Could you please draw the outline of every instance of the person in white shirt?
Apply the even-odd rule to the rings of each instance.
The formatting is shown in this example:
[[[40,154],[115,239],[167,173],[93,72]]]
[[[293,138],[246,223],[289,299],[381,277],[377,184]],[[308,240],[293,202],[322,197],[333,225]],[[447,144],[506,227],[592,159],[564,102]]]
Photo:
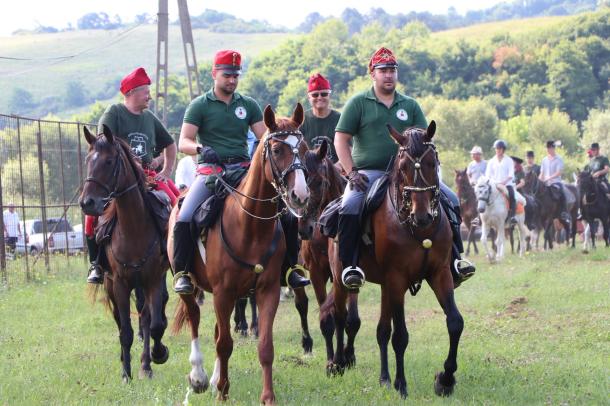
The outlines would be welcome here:
[[[553,139],[546,142],[547,156],[543,158],[541,165],[539,179],[551,188],[551,193],[554,193],[560,201],[560,218],[567,222],[570,222],[571,218],[567,210],[567,204],[565,194],[563,189],[562,174],[564,167],[564,163],[561,157],[556,154],[555,147],[556,143]],[[553,189],[558,190],[558,192],[553,190]]]
[[[517,222],[515,218],[515,208],[516,204],[515,200],[514,179],[514,162],[510,157],[505,155],[506,146],[506,142],[502,140],[496,140],[493,145],[496,153],[494,157],[487,162],[487,166],[485,174],[486,177],[498,183],[505,185],[509,195],[509,211],[507,220],[512,224],[516,224]]]
[[[195,178],[197,166],[196,163],[197,155],[186,155],[179,161],[176,169],[175,182],[180,192],[191,186]]]
[[[15,209],[15,204],[11,202],[7,205],[7,209],[3,213],[4,234],[6,243],[11,250],[15,250],[18,238],[22,236],[21,227],[19,220],[19,216]]]
[[[467,173],[469,180],[472,185],[476,184],[477,181],[480,176],[484,175],[486,171],[487,163],[482,157],[482,148],[479,146],[474,146],[470,152],[471,156],[473,160],[468,164],[467,169]]]

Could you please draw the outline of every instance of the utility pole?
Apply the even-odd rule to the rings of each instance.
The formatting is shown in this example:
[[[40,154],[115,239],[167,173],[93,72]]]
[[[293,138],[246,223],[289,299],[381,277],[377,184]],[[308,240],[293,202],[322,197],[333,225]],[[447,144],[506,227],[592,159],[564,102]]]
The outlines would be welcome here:
[[[157,48],[156,92],[155,101],[155,112],[160,118],[164,125],[167,125],[167,108],[166,104],[167,98],[168,56],[168,0],[159,0],[158,25]],[[187,0],[177,0],[179,12],[179,19],[181,27],[182,39],[186,65],[187,81],[190,98],[192,99],[202,94],[201,84],[199,78],[194,45],[190,20],[190,15],[188,11]]]

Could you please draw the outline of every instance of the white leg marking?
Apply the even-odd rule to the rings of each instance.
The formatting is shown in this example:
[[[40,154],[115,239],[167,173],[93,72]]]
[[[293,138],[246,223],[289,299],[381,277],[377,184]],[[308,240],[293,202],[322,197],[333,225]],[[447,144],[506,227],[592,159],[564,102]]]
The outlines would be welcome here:
[[[214,368],[213,374],[210,381],[210,384],[212,388],[212,392],[217,390],[217,385],[219,380],[220,370],[220,363],[219,358],[216,358]]]
[[[189,358],[189,360],[192,366],[192,369],[189,375],[191,380],[192,385],[196,386],[200,386],[207,387],[208,383],[208,378],[206,373],[203,367],[203,357],[199,345],[199,338],[194,338],[191,343],[191,352]]]

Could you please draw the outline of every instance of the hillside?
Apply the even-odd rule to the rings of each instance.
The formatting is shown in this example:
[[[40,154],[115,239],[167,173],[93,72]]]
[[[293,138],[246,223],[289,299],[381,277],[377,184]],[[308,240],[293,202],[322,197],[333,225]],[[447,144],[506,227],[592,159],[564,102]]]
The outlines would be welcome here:
[[[8,103],[15,88],[22,88],[30,92],[36,101],[53,96],[63,97],[66,91],[66,86],[69,81],[81,81],[89,94],[96,94],[104,90],[104,86],[140,65],[145,67],[152,76],[156,71],[156,25],[145,25],[123,35],[124,30],[92,30],[10,37],[0,38],[0,56],[7,57],[36,59],[26,61],[0,60],[0,108],[1,113],[12,113]],[[198,62],[209,61],[215,51],[222,48],[234,48],[240,50],[247,60],[263,51],[271,49],[291,35],[286,33],[260,34],[246,34],[214,33],[201,29],[195,29],[193,33]],[[169,72],[175,74],[183,74],[185,65],[180,30],[178,26],[170,26],[169,39]],[[86,50],[92,50],[70,59],[61,61],[44,59],[81,53]]]

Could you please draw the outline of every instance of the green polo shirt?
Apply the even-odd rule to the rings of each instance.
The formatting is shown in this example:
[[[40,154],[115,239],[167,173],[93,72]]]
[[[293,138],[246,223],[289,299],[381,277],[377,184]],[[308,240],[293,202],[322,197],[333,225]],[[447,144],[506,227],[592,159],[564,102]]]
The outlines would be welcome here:
[[[262,112],[257,102],[253,99],[235,92],[229,104],[217,99],[212,89],[206,93],[192,100],[185,113],[184,122],[198,127],[197,139],[202,145],[212,147],[222,160],[233,158],[249,160],[247,137],[249,127],[258,122],[262,121]],[[201,156],[198,163],[202,163]]]
[[[340,113],[335,110],[331,110],[328,116],[321,118],[315,116],[312,110],[305,111],[304,121],[300,129],[310,148],[315,148],[321,145],[324,139],[328,142],[328,157],[334,163],[338,161],[334,146],[334,141],[335,129],[340,117]]]
[[[585,167],[584,169],[592,174],[599,171],[604,169],[606,165],[607,166],[610,166],[610,163],[608,158],[604,156],[600,155],[591,158],[589,162]],[[606,178],[605,174],[602,178]]]
[[[130,146],[134,154],[141,159],[144,164],[150,163],[153,158],[153,149],[160,151],[175,142],[164,126],[150,110],[145,110],[140,114],[134,114],[129,111],[124,104],[119,103],[110,106],[106,109],[99,121],[98,126],[98,131],[102,133],[102,124],[107,125],[115,136],[117,136],[127,142]]]
[[[398,131],[402,133],[406,128],[412,127],[427,128],[427,121],[419,105],[415,100],[396,91],[394,100],[390,108],[377,99],[372,88],[353,97],[346,104],[336,127],[336,131],[351,134],[353,138],[353,145],[352,156],[355,166],[359,169],[365,169],[386,170],[389,161],[397,152],[398,146],[390,135],[386,125],[390,124]]]

